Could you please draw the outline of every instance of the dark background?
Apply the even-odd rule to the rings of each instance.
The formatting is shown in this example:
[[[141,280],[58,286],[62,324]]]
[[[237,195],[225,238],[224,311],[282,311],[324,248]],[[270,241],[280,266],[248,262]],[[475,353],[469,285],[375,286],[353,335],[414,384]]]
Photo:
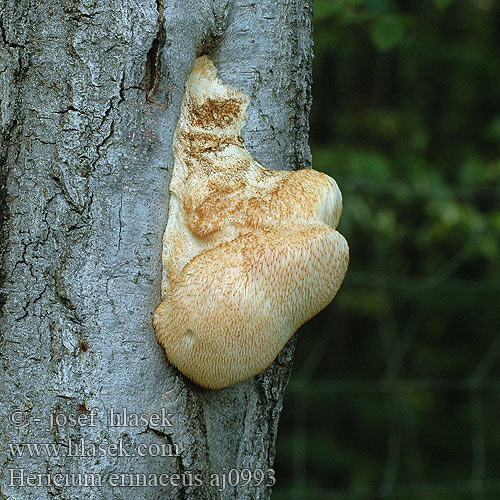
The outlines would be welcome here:
[[[315,0],[315,50],[311,141],[314,168],[335,177],[344,195],[344,211],[339,228],[350,244],[350,266],[344,283],[332,304],[300,330],[293,378],[287,391],[277,447],[275,500],[301,499],[500,500],[500,2],[492,0]]]

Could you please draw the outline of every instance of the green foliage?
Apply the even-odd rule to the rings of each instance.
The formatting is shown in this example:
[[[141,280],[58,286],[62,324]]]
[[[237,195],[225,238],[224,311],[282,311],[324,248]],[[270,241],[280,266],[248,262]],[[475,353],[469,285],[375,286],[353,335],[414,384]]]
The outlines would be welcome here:
[[[275,498],[464,500],[500,498],[500,434],[493,430],[500,428],[500,166],[500,4],[489,0],[315,0],[315,54],[311,140],[314,167],[335,177],[344,195],[344,211],[339,228],[350,244],[351,258],[347,277],[334,303],[299,332],[296,368],[284,412],[277,450],[278,487]],[[303,443],[303,461],[297,454],[297,439]],[[299,399],[304,408],[295,413]]]
[[[405,25],[399,16],[384,16],[376,19],[373,23],[371,30],[371,38],[377,49],[381,51],[392,49],[401,43],[405,34]]]
[[[456,0],[434,0],[435,5],[439,8],[441,8],[443,9],[448,7]]]

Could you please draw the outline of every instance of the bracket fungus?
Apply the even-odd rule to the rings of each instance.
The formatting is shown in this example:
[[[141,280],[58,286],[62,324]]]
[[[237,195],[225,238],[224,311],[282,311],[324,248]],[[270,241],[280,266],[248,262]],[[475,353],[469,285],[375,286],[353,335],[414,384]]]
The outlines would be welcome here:
[[[335,230],[342,210],[341,194],[334,180],[325,174],[309,169],[294,171],[280,171],[267,168],[251,157],[239,133],[244,123],[248,99],[244,94],[223,84],[217,77],[215,67],[207,56],[198,57],[188,79],[174,140],[174,167],[170,187],[169,217],[163,239],[162,301],[154,313],[153,324],[159,342],[164,348],[170,362],[195,383],[207,388],[223,388],[258,374],[271,364],[284,345],[300,326],[320,311],[333,299],[343,280],[348,265],[348,248],[346,240]]]

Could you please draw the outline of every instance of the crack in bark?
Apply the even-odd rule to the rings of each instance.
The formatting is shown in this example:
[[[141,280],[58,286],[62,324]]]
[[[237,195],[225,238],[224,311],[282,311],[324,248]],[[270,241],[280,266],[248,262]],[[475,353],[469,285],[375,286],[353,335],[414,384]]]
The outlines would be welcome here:
[[[156,428],[151,427],[148,425],[143,433],[151,432],[156,435],[160,437],[165,439],[168,445],[173,449],[177,450],[178,446],[174,442],[172,438],[171,434]],[[177,464],[177,470],[181,477],[185,475],[187,470],[183,463],[182,456],[179,452],[175,456]],[[179,500],[186,500],[186,491],[183,487],[178,490],[179,496]],[[187,488],[190,486],[184,486]]]
[[[120,204],[118,212],[119,231],[118,238],[118,252],[119,252],[121,248],[122,234],[122,229],[123,225],[122,220],[123,200],[123,194],[122,192],[120,199]]]
[[[25,45],[19,44],[13,42],[9,42],[6,35],[5,29],[3,23],[3,17],[0,17],[0,35],[4,44],[8,47],[13,48],[25,48]]]
[[[10,212],[7,200],[7,189],[8,167],[7,165],[8,151],[13,139],[13,133],[17,125],[16,120],[13,120],[10,125],[1,138],[0,161],[0,240],[2,243],[0,246],[0,312],[3,311],[3,307],[6,301],[6,294],[2,291],[7,279],[7,273],[5,260],[7,249],[7,243],[9,239],[8,222],[10,218]]]
[[[158,30],[156,35],[152,42],[151,47],[147,55],[146,64],[146,81],[147,101],[151,101],[153,96],[157,89],[162,77],[161,64],[161,59],[162,51],[166,41],[166,35],[163,0],[157,0],[158,22]]]
[[[110,140],[114,133],[114,127],[115,121],[116,120],[112,119],[109,132],[97,146],[96,150],[98,155],[99,159],[101,158],[101,148],[105,146],[108,141]]]
[[[117,103],[116,107],[119,108],[121,104],[125,101],[125,70],[123,70],[122,73],[120,84],[119,94],[120,98]]]
[[[100,123],[98,127],[98,129],[102,127],[110,115],[111,112],[114,108],[113,103],[113,99],[116,97],[114,96],[110,99],[109,104],[103,115]],[[121,94],[121,89],[120,92]]]
[[[76,112],[81,114],[83,112],[72,105],[70,105],[65,108],[66,109],[58,110],[54,111],[55,114],[65,114],[71,111]]]
[[[26,318],[29,314],[29,310],[30,306],[34,306],[42,297],[47,290],[48,289],[48,285],[46,284],[43,290],[33,299],[28,299],[27,303],[23,306],[24,312],[22,316],[15,318],[15,321],[20,321]]]

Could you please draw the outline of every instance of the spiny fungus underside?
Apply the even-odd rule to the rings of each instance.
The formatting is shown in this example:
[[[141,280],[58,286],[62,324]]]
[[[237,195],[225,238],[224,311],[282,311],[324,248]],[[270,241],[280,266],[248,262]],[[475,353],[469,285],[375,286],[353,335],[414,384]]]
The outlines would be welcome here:
[[[309,169],[289,172],[268,169],[250,156],[240,134],[249,100],[243,93],[222,84],[210,59],[203,56],[198,58],[188,79],[174,140],[174,167],[170,188],[169,218],[163,239],[163,262],[162,302],[155,311],[153,322],[158,340],[165,349],[169,360],[185,375],[199,385],[209,388],[223,388],[257,374],[270,365],[287,341],[300,326],[321,310],[333,299],[346,273],[348,261],[348,247],[344,238],[335,230],[342,210],[341,194],[334,180],[325,174]]]

